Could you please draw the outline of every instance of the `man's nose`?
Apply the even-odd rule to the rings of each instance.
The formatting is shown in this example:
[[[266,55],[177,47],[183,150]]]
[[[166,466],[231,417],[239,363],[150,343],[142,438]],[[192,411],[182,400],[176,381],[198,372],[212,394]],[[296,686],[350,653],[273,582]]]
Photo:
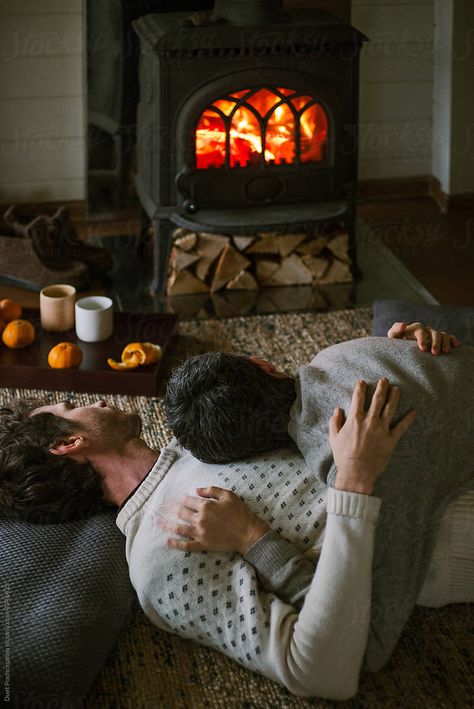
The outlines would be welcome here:
[[[100,408],[108,406],[107,405],[107,404],[104,400],[100,400],[96,402],[92,405],[92,406]]]

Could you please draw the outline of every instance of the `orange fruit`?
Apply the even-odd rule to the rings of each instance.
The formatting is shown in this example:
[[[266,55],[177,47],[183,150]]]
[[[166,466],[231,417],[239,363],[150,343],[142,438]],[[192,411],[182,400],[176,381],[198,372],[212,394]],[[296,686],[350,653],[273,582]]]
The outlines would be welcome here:
[[[2,334],[2,339],[5,345],[12,349],[18,349],[23,348],[31,344],[35,337],[35,329],[31,323],[22,319],[16,319],[9,322],[5,327]]]
[[[70,368],[78,368],[82,362],[83,354],[80,348],[76,344],[69,342],[62,342],[52,347],[48,354],[48,363],[51,368],[65,369]]]
[[[5,324],[13,320],[20,319],[22,314],[22,309],[21,305],[17,302],[8,298],[0,300],[0,318]]]
[[[145,366],[157,362],[160,358],[162,354],[161,346],[147,342],[135,342],[127,344],[127,345],[122,352],[121,357],[123,363],[133,357],[137,357],[141,366]]]

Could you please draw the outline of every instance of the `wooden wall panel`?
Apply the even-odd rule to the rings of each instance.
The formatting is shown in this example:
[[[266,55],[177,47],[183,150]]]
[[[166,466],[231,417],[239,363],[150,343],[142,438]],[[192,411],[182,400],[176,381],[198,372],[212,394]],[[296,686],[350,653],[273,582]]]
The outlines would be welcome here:
[[[0,43],[2,50],[0,61],[0,203],[15,201],[57,201],[83,199],[85,195],[84,178],[85,147],[84,62],[82,0],[16,0],[12,2],[0,0]]]
[[[353,0],[351,23],[370,37],[361,54],[359,119],[360,124],[359,159],[359,178],[364,179],[407,177],[431,174],[433,98],[433,26],[434,8],[432,0]]]

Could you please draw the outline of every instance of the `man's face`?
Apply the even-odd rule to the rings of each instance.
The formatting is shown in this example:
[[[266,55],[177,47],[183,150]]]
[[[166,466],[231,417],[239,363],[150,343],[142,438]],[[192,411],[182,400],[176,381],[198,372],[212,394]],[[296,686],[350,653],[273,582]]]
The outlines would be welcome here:
[[[79,431],[85,432],[91,441],[100,441],[102,445],[113,445],[115,441],[118,445],[125,441],[139,436],[141,432],[141,420],[137,413],[126,413],[113,407],[108,406],[105,401],[100,400],[89,406],[75,406],[71,401],[65,401],[55,404],[41,406],[33,410],[31,415],[42,413],[51,413],[77,423]]]

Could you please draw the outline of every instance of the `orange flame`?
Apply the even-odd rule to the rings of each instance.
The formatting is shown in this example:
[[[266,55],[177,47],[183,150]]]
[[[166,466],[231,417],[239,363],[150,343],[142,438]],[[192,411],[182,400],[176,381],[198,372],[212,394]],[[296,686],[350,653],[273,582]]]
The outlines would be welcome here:
[[[290,164],[296,161],[296,134],[299,130],[301,162],[321,161],[324,157],[324,147],[327,141],[328,123],[324,109],[309,96],[292,96],[295,92],[288,89],[278,89],[279,94],[264,88],[253,94],[250,90],[240,91],[224,99],[218,99],[201,114],[196,130],[196,162],[199,169],[224,167],[227,148],[230,152],[229,161],[231,167],[260,166],[263,159],[267,164]],[[248,98],[237,108],[237,101],[248,94]]]

